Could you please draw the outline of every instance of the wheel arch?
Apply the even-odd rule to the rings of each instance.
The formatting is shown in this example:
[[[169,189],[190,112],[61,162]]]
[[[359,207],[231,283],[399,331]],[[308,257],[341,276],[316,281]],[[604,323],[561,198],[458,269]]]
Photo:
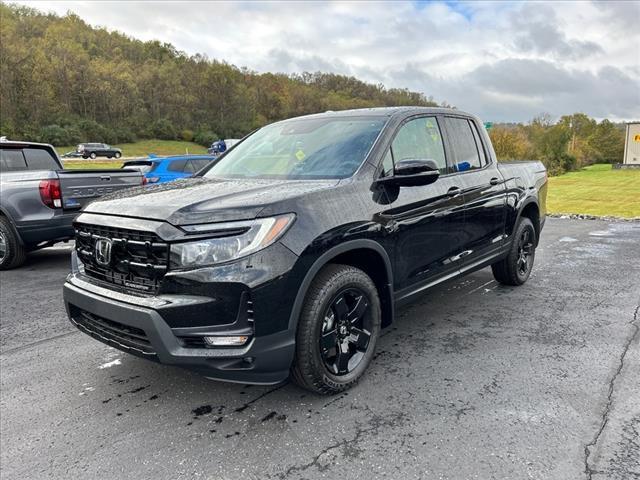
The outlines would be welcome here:
[[[289,320],[289,329],[296,332],[298,321],[307,292],[311,283],[321,269],[329,263],[350,265],[362,270],[370,276],[374,282],[380,297],[382,313],[382,327],[390,325],[393,321],[394,315],[393,292],[393,276],[390,259],[385,249],[377,242],[367,239],[358,239],[349,241],[329,249],[316,259],[305,275],[298,290],[294,301]]]
[[[541,230],[540,217],[540,211],[538,203],[535,199],[531,199],[523,203],[519,210],[518,216],[516,220],[516,225],[521,217],[526,217],[530,219],[533,224],[536,235],[536,246],[538,245],[540,237]]]
[[[17,238],[20,245],[25,245],[23,240],[20,234],[17,229],[14,221],[11,215],[4,207],[0,205],[0,217],[3,217],[7,219],[10,227],[13,231]]]

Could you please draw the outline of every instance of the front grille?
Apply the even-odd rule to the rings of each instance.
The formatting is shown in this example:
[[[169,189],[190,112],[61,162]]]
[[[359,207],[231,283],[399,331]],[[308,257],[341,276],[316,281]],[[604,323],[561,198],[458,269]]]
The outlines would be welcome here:
[[[151,345],[145,332],[141,329],[123,324],[107,319],[86,311],[71,305],[71,318],[74,324],[81,330],[99,340],[116,347],[122,349],[146,356],[152,356],[157,354]]]
[[[79,258],[84,265],[86,275],[104,282],[115,285],[130,292],[145,293],[157,293],[162,279],[168,268],[169,254],[169,245],[161,240],[155,233],[83,224],[76,224],[76,250]],[[106,239],[111,242],[111,255],[107,265],[100,264],[96,255],[96,242],[100,239]]]

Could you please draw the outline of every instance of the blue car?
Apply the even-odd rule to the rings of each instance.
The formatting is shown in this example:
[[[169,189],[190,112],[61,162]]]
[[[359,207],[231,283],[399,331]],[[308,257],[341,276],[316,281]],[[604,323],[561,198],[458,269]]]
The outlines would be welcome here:
[[[177,155],[179,156],[157,157],[150,156],[146,159],[126,161],[121,168],[136,169],[143,173],[148,184],[163,183],[182,178],[190,177],[196,172],[200,170],[210,163],[215,157],[211,155]]]

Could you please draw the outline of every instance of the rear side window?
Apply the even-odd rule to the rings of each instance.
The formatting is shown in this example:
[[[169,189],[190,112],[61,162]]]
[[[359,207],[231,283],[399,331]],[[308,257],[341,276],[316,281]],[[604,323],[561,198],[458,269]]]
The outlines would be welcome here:
[[[185,173],[194,173],[200,170],[209,164],[210,160],[204,159],[192,159],[188,161],[185,169]]]
[[[55,170],[60,168],[57,161],[49,150],[38,148],[32,148],[28,147],[23,149],[23,151],[29,170]]]
[[[401,126],[391,145],[393,161],[396,164],[404,160],[431,160],[436,163],[441,173],[445,173],[447,168],[442,138],[438,123],[435,117],[424,117],[411,120]]]
[[[207,166],[211,161],[210,159],[198,159],[194,160],[191,160],[195,167],[195,171],[198,171]]]
[[[450,142],[453,152],[454,161],[457,171],[461,172],[471,170],[482,168],[483,164],[481,160],[480,151],[478,147],[479,139],[476,132],[472,129],[471,123],[467,119],[446,117],[447,126],[450,134]],[[484,160],[484,151],[482,156]]]
[[[24,156],[21,149],[2,149],[0,157],[0,171],[5,172],[26,170],[27,167]]]
[[[174,172],[184,172],[186,167],[187,161],[188,160],[173,160],[175,161],[171,161],[168,167],[168,170]]]

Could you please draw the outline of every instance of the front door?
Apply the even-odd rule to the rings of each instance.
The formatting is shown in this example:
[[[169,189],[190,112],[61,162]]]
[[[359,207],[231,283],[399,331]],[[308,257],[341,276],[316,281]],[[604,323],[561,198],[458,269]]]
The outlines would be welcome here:
[[[399,298],[409,295],[437,278],[456,270],[459,266],[453,257],[461,250],[462,242],[461,234],[464,222],[464,207],[462,191],[454,179],[446,175],[449,171],[439,120],[436,116],[411,117],[399,127],[383,162],[383,175],[393,175],[393,164],[405,160],[414,159],[434,161],[443,176],[431,185],[404,187],[385,187],[390,206],[382,214],[387,230],[391,232],[395,250],[394,288]]]

